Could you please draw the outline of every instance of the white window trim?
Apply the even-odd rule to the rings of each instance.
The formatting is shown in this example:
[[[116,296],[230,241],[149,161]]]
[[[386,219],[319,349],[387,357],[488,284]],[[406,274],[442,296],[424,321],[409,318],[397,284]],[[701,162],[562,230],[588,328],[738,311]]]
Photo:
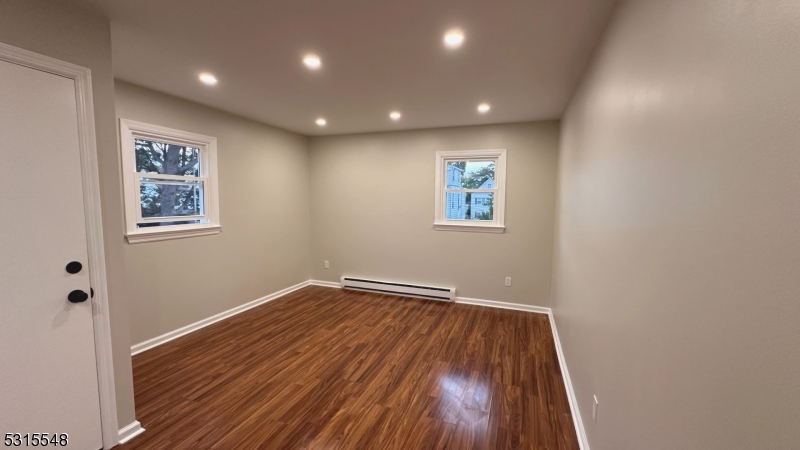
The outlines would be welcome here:
[[[433,226],[435,230],[450,231],[461,231],[495,233],[504,233],[505,229],[504,221],[505,203],[506,169],[506,149],[489,149],[483,150],[436,151],[435,204],[435,218]],[[445,212],[446,201],[447,161],[460,161],[465,159],[470,160],[490,159],[496,160],[495,177],[495,188],[489,191],[495,192],[494,217],[492,221],[473,221],[447,220]],[[488,191],[480,189],[464,189],[465,192]]]
[[[126,237],[130,244],[217,234],[221,231],[219,215],[219,205],[217,163],[217,138],[120,118],[120,134],[126,222]],[[209,223],[164,226],[160,227],[137,228],[137,223],[142,221],[141,216],[138,185],[141,175],[136,172],[134,138],[153,140],[197,148],[200,150],[201,170],[199,179],[204,181],[204,211]]]

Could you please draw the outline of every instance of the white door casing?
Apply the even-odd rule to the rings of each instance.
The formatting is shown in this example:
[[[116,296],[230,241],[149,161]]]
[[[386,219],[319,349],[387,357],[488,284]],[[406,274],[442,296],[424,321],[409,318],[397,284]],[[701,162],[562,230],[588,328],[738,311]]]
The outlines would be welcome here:
[[[0,424],[3,432],[36,433],[69,433],[71,448],[109,448],[117,443],[117,426],[100,211],[90,72],[86,69],[0,43],[0,203],[4,218],[0,227],[0,358]],[[88,292],[94,287],[95,297],[83,303],[73,304],[66,300],[68,292],[78,289]],[[81,261],[84,270],[76,274],[68,274],[64,268],[69,261]]]

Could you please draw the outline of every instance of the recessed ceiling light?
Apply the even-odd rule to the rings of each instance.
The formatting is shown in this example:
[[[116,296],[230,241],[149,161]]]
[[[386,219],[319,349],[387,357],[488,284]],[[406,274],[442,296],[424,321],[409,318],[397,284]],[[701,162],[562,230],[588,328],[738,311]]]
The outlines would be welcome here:
[[[319,57],[315,55],[306,55],[303,59],[303,63],[310,69],[315,70],[320,68],[321,66],[321,61]]]
[[[444,37],[444,44],[449,48],[457,48],[461,46],[464,40],[464,34],[459,30],[451,30],[446,33]]]
[[[401,114],[401,113],[397,111],[394,111],[390,113],[390,117],[391,119],[396,121],[400,119],[402,115]]]
[[[218,81],[215,76],[209,73],[201,73],[199,76],[200,81],[207,85],[216,85]]]
[[[316,124],[321,127],[326,125],[326,119],[322,118],[318,118],[316,121]]]
[[[478,112],[483,113],[484,113],[488,112],[491,108],[491,106],[487,103],[481,103],[477,108]]]

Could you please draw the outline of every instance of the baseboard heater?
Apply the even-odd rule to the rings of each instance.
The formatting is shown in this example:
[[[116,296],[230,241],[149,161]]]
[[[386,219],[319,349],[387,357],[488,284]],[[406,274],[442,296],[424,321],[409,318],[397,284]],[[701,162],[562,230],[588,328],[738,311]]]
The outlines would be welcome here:
[[[341,279],[341,287],[345,288],[404,296],[449,301],[455,301],[455,288],[451,288],[428,286],[386,281],[373,280],[343,276]]]

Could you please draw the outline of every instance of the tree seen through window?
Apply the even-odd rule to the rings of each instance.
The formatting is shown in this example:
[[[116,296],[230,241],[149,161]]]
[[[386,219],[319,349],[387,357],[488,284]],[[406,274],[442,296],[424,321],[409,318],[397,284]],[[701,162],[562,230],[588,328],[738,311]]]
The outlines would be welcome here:
[[[201,215],[203,208],[203,183],[199,181],[195,182],[190,179],[178,181],[170,181],[155,179],[142,179],[140,192],[141,198],[142,217],[168,217]],[[192,177],[200,177],[200,153],[198,149],[189,147],[154,141],[135,139],[136,172]]]

